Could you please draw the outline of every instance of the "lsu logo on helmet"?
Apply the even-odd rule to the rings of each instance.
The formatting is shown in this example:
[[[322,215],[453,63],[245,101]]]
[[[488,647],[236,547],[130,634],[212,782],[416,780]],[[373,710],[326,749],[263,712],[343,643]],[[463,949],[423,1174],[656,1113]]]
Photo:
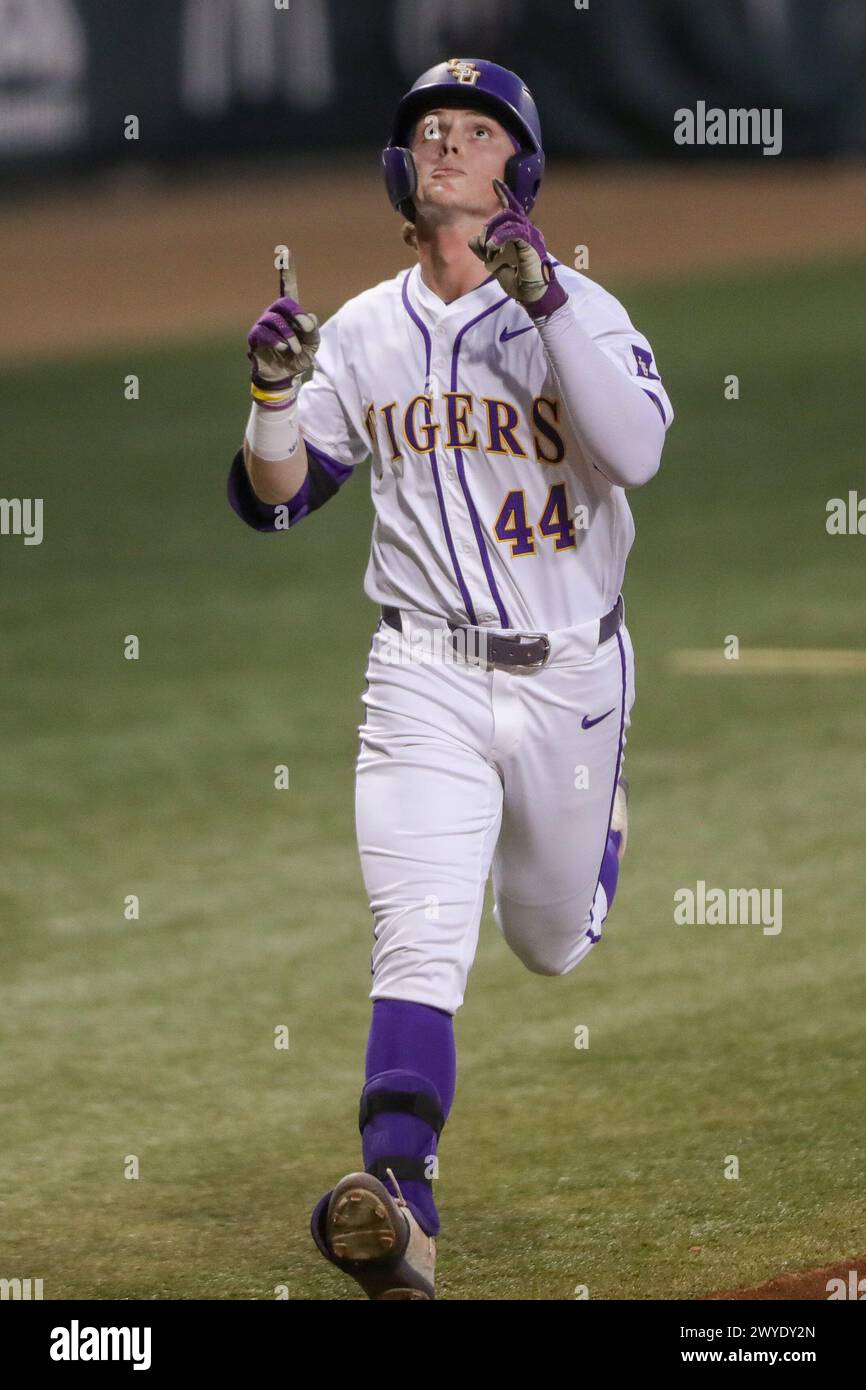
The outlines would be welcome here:
[[[454,58],[448,60],[447,65],[449,74],[459,82],[475,86],[481,75],[480,70],[473,64],[465,60]]]

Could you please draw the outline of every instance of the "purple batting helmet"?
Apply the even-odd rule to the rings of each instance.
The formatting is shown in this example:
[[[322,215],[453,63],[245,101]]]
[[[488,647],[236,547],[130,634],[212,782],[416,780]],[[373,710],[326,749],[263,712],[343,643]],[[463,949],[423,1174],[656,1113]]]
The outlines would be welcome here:
[[[389,142],[382,155],[386,187],[392,206],[409,220],[415,222],[416,211],[413,199],[417,184],[416,166],[408,144],[416,121],[427,111],[435,107],[457,107],[476,108],[496,118],[518,143],[520,148],[505,164],[505,182],[528,213],[537,197],[545,163],[538,112],[531,94],[518,75],[492,62],[478,59],[449,59],[422,74],[399,104]]]

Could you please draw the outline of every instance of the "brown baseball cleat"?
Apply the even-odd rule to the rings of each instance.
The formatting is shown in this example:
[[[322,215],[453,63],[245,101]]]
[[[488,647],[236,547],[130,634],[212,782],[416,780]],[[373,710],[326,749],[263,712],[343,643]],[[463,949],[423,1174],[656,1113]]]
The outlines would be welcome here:
[[[313,1213],[311,1231],[317,1247],[327,1259],[358,1282],[371,1300],[433,1300],[436,1241],[423,1231],[404,1199],[392,1171],[387,1171],[399,1194],[396,1201],[379,1179],[366,1172],[355,1172],[344,1177],[331,1192],[321,1199]]]

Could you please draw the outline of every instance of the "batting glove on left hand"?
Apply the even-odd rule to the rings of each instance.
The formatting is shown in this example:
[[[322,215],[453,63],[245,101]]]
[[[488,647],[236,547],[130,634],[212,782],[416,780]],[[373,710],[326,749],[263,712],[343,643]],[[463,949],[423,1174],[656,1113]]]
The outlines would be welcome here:
[[[503,209],[487,222],[482,232],[469,240],[469,246],[496,277],[504,291],[522,305],[533,319],[549,315],[567,301],[567,293],[558,282],[540,230],[531,222],[514,194],[500,179],[493,179],[493,185]]]

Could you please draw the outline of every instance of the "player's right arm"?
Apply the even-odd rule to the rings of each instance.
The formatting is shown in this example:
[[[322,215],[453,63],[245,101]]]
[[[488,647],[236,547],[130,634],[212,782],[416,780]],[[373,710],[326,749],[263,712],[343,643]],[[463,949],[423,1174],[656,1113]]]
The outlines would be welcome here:
[[[300,490],[309,472],[309,466],[306,448],[301,438],[299,447],[294,454],[276,461],[263,459],[251,449],[246,435],[243,442],[243,461],[252,490],[259,501],[267,505],[275,506],[285,502]]]
[[[302,373],[312,365],[320,339],[316,317],[304,311],[294,298],[282,297],[273,303],[254,323],[248,336],[248,355],[251,365],[251,408],[243,444],[243,460],[252,490],[260,502],[274,506],[285,503],[299,491],[308,473],[306,449],[300,435],[297,402]]]
[[[287,529],[331,498],[370,449],[351,422],[351,386],[340,346],[339,315],[333,315],[320,332],[314,315],[306,313],[296,301],[285,297],[272,304],[251,328],[248,341],[252,373],[252,403],[243,445],[234,458],[228,481],[228,499],[235,512],[253,529],[270,532]],[[301,386],[301,374],[313,366],[313,376]]]

